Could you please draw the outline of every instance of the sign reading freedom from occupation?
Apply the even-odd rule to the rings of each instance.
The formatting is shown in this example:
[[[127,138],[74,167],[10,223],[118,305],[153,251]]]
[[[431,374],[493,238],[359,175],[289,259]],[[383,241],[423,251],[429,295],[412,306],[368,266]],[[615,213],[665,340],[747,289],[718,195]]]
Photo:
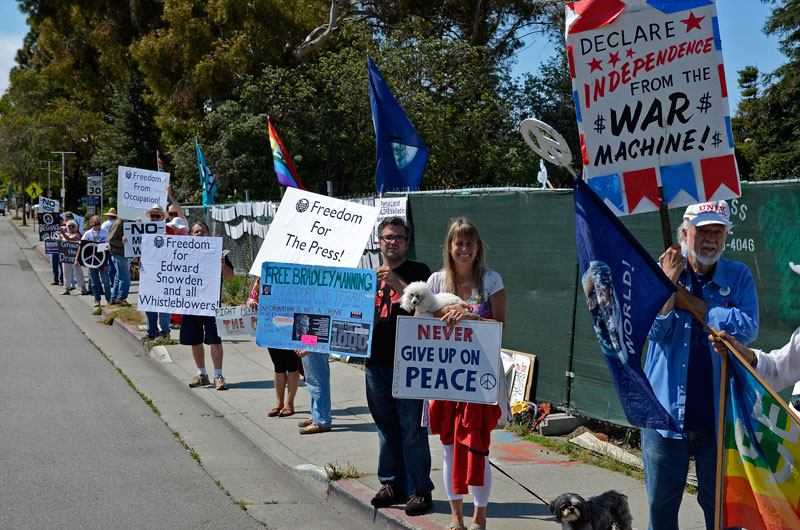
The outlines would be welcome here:
[[[357,267],[377,217],[377,208],[312,193],[294,188],[287,188],[278,210],[249,273],[254,276],[260,276],[263,263],[268,261],[339,267]]]
[[[629,4],[614,0],[606,2],[577,2],[567,5],[567,49],[583,157],[584,175],[588,183],[618,216],[656,210],[660,204],[658,187],[663,186],[664,199],[670,207],[738,197],[741,193],[731,130],[729,109],[715,5],[708,0],[690,0],[678,2],[659,0]]]
[[[167,194],[166,187],[169,183],[170,174],[166,172],[153,171],[128,167],[118,166],[118,190],[117,207],[119,218],[133,220],[146,217],[145,212],[155,204],[159,204],[166,209]]]
[[[301,349],[317,352],[338,354],[347,356],[368,357],[370,353],[375,302],[376,275],[374,270],[301,265],[285,263],[267,262],[262,265],[256,341],[259,346],[289,349]]]
[[[164,312],[214,317],[219,304],[221,273],[222,237],[194,237],[145,234],[142,238],[141,272],[139,282],[138,311]]]
[[[124,222],[123,227],[123,233],[127,240],[124,244],[124,257],[139,257],[141,253],[141,239],[143,234],[163,234],[165,231],[165,221],[154,221],[152,222]]]
[[[396,398],[415,399],[434,399],[492,404],[498,403],[501,389],[500,378],[505,377],[500,356],[502,332],[502,324],[498,322],[463,321],[451,328],[436,318],[399,316],[397,322],[397,327],[392,395]]]

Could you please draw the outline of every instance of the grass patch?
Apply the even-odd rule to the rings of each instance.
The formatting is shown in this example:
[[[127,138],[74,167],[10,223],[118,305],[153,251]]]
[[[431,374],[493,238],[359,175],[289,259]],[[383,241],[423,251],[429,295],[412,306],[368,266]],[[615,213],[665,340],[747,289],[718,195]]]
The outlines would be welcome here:
[[[221,305],[232,306],[245,305],[252,286],[252,281],[245,275],[235,275],[234,280],[230,282],[223,282],[221,301]]]
[[[102,314],[102,308],[100,307],[96,307],[98,308],[95,308],[92,314],[98,316]]]
[[[119,318],[125,322],[137,327],[140,325],[146,325],[146,318],[144,313],[138,311],[135,306],[124,306],[116,310],[117,318]]]
[[[328,479],[334,481],[351,478],[359,478],[365,475],[365,474],[358,471],[353,464],[348,462],[344,465],[339,464],[338,461],[333,463],[329,463],[324,466],[324,469]]]
[[[233,504],[239,505],[243,511],[247,511],[246,502],[244,501],[239,501],[235,500],[234,499]]]

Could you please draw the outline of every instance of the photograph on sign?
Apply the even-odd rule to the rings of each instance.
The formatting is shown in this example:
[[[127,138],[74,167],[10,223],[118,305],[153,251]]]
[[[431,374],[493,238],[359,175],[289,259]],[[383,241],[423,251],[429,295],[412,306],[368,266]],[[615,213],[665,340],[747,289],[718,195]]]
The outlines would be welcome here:
[[[60,219],[57,213],[39,213],[37,214],[39,238],[40,241],[51,240],[56,240],[60,238],[61,229],[60,224]]]
[[[407,207],[408,199],[405,197],[379,198],[375,198],[375,206],[378,210],[378,214],[372,234],[372,240],[375,245],[379,244],[378,235],[378,226],[382,220],[392,217],[398,217],[407,220]]]
[[[374,226],[378,208],[316,194],[288,187],[249,273],[254,276],[261,275],[261,267],[264,262],[278,262],[337,267],[357,267]]]
[[[123,223],[123,235],[128,240],[124,242],[124,257],[139,257],[141,253],[141,239],[144,234],[165,234],[166,221],[136,222],[126,222]]]
[[[216,309],[216,318],[217,328],[219,335],[249,335],[256,336],[258,310],[245,305],[240,306],[222,307]]]
[[[120,219],[134,220],[138,218],[146,218],[145,213],[156,203],[166,209],[167,192],[166,188],[170,180],[170,173],[120,166],[118,170],[118,184],[117,213]]]
[[[399,316],[397,320],[392,396],[396,398],[413,399],[433,399],[491,404],[497,404],[504,386],[500,380],[505,377],[501,361],[502,324],[498,322],[474,321],[463,321],[454,326],[448,326],[436,318]]]
[[[39,213],[58,213],[59,209],[59,201],[57,200],[49,199],[43,196],[39,196]]]
[[[141,243],[141,262],[138,297],[138,310],[216,317],[216,310],[219,306],[221,279],[222,237],[194,237],[144,234]]]
[[[693,2],[691,9],[681,9],[668,3],[628,4],[611,2],[594,10],[613,10],[606,16],[582,16],[573,10],[574,3],[566,6],[568,61],[584,158],[583,178],[618,216],[657,210],[660,205],[659,186],[663,186],[664,201],[671,207],[738,197],[741,192],[732,136],[719,30],[716,20],[716,7],[713,3]]]
[[[260,273],[262,294],[259,298],[257,344],[261,346],[289,349],[303,349],[316,352],[362,357],[369,357],[375,301],[376,274],[375,270],[303,265],[273,262],[265,262]]]
[[[79,264],[89,268],[100,268],[106,265],[110,259],[110,255],[107,243],[97,243],[85,240],[81,240],[78,252]]]
[[[73,263],[79,251],[81,245],[81,241],[57,241],[58,246],[59,263]]]

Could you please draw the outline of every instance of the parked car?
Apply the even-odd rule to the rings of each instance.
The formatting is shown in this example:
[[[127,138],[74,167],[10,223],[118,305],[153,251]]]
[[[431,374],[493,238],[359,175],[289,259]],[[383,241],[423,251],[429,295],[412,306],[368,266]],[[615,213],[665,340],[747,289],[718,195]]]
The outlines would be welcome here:
[[[5,199],[0,199],[0,214],[1,212],[4,217],[6,214],[6,203]]]

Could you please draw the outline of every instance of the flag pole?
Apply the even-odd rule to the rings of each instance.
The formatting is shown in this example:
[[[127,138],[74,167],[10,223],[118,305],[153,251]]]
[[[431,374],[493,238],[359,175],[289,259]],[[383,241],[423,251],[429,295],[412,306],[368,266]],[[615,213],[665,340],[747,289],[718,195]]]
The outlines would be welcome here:
[[[723,471],[724,443],[725,415],[727,392],[727,375],[728,355],[726,353],[722,354],[720,387],[719,408],[717,438],[716,472],[715,493],[715,517],[714,530],[721,530],[722,526],[722,479]],[[746,366],[750,363],[744,363]]]

